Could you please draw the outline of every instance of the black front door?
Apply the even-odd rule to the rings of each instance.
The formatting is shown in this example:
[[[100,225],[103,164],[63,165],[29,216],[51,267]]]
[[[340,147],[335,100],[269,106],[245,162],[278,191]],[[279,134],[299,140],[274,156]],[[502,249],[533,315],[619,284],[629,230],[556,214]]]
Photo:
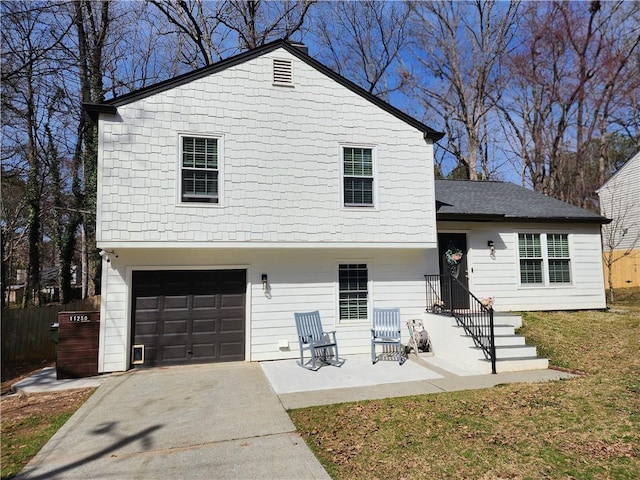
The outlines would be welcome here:
[[[438,242],[440,265],[440,274],[444,276],[442,283],[442,299],[447,307],[451,308],[451,291],[449,287],[449,276],[455,276],[464,286],[468,290],[469,285],[468,280],[467,257],[467,241],[466,234],[462,233],[438,233]],[[456,303],[455,308],[469,308],[469,300],[468,295],[455,295]],[[460,258],[457,257],[461,254]]]

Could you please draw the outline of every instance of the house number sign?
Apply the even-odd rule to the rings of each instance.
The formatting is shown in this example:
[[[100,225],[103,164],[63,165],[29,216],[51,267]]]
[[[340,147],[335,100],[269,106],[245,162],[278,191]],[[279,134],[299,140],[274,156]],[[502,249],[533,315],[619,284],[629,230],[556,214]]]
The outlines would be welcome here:
[[[78,314],[74,315],[70,315],[69,318],[69,322],[75,323],[79,323],[90,322],[89,316],[88,315]]]

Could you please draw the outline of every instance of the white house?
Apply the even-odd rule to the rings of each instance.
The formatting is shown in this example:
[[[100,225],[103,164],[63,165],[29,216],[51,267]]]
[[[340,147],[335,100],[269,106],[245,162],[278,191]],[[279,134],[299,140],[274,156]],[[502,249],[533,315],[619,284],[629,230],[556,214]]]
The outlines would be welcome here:
[[[640,152],[638,152],[597,191],[599,196],[601,212],[604,216],[611,218],[612,222],[603,228],[603,243],[605,266],[605,274],[609,279],[608,261],[612,261],[611,270],[612,288],[640,287]]]
[[[443,135],[382,101],[318,63],[299,47],[280,40],[205,68],[98,104],[85,106],[99,124],[97,243],[103,254],[102,298],[99,372],[124,371],[134,366],[221,361],[256,361],[297,357],[297,343],[293,312],[319,310],[326,330],[336,330],[341,354],[368,352],[371,314],[374,307],[400,307],[403,321],[425,315],[425,274],[437,273],[439,262],[437,226],[448,233],[466,233],[465,260],[472,273],[471,287],[496,297],[496,306],[508,310],[542,307],[556,285],[519,285],[518,234],[541,232],[534,223],[521,230],[507,223],[493,226],[476,219],[436,220],[433,144]],[[590,257],[599,241],[595,222],[587,227],[557,224],[554,229],[569,246],[571,272],[561,297],[553,297],[553,308],[598,308],[602,294],[601,264],[594,272]],[[487,239],[497,242],[493,273],[488,275]],[[599,279],[581,282],[587,269]],[[540,266],[545,269],[550,261],[544,253]],[[594,297],[580,304],[574,297]],[[549,245],[549,237],[540,237],[541,245]]]

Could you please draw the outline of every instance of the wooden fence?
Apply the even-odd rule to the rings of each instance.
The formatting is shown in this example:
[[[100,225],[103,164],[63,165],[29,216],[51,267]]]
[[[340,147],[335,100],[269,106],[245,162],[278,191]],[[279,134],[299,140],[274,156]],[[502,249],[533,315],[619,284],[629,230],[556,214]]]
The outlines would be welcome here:
[[[51,325],[57,322],[58,311],[100,311],[100,295],[64,305],[56,305],[39,308],[19,309],[3,309],[1,320],[2,350],[2,362],[21,361],[34,361],[55,360],[55,346],[51,334]]]

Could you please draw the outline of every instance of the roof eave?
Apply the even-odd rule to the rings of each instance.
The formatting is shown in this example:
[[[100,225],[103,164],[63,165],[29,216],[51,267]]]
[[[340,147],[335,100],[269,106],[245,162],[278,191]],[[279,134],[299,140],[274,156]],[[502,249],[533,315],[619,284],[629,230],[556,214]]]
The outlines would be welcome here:
[[[93,103],[83,102],[81,106],[88,114],[93,121],[97,121],[99,114],[103,113],[106,114],[113,115],[117,114],[117,109],[115,106],[107,104],[97,104]]]
[[[517,217],[500,214],[485,214],[463,213],[437,213],[435,218],[439,221],[467,221],[490,222],[499,222],[503,223],[507,222],[520,223],[542,222],[549,223],[560,223],[564,222],[606,224],[610,223],[612,220],[601,216],[587,217]]]

